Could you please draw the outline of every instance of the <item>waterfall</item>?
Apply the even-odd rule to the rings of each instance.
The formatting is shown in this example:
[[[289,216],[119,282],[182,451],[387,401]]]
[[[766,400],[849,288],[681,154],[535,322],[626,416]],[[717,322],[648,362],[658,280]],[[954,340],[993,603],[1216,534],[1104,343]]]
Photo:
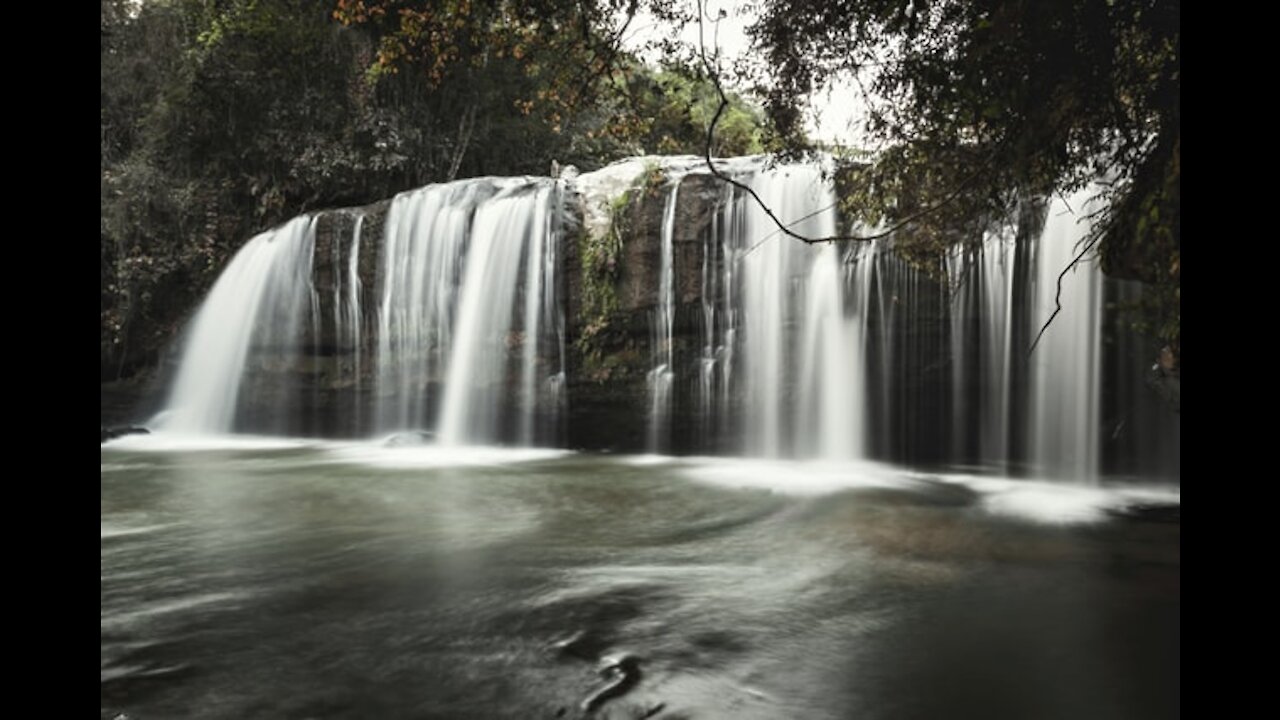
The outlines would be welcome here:
[[[352,424],[358,428],[361,424],[361,408],[358,399],[361,395],[362,375],[363,316],[361,302],[363,287],[359,274],[360,247],[364,220],[364,215],[356,215],[345,260],[342,255],[342,246],[336,239],[333,244],[332,253],[333,292],[331,301],[334,325],[335,374],[340,377],[350,377],[351,401],[345,404],[347,410],[352,416]],[[341,359],[346,354],[350,355],[349,365],[344,365]]]
[[[564,182],[557,182],[554,187],[545,219],[541,274],[542,297],[540,311],[541,333],[550,337],[546,350],[557,358],[554,373],[547,376],[543,384],[543,415],[550,419],[548,431],[540,434],[532,430],[526,440],[528,444],[544,443],[557,444],[561,441],[560,419],[567,407],[566,332],[564,305],[560,290],[561,271],[559,249],[564,237],[562,218],[565,199]],[[531,358],[526,354],[526,369]],[[537,346],[525,345],[529,349]]]
[[[186,433],[224,433],[233,430],[240,389],[254,346],[289,350],[297,340],[301,318],[312,308],[310,276],[314,229],[311,217],[301,216],[273,230],[255,236],[235,256],[215,284],[191,324],[178,375],[173,385],[161,425],[165,430]]]
[[[951,456],[960,462],[972,462],[990,469],[1003,470],[1011,458],[1013,347],[1014,324],[1012,318],[1016,246],[1014,238],[1007,233],[987,232],[979,245],[958,246],[947,257],[950,300],[951,403]]]
[[[759,157],[717,161],[737,185],[714,179],[699,158],[632,159],[576,178],[475,178],[409,190],[381,206],[302,216],[253,238],[234,256],[193,319],[160,429],[200,433],[340,427],[357,436],[421,430],[443,444],[561,444],[575,432],[566,412],[581,386],[598,438],[653,452],[726,452],[758,457],[887,462],[1089,482],[1112,476],[1177,475],[1178,418],[1162,410],[1142,381],[1153,350],[1110,305],[1136,304],[1142,287],[1105,279],[1088,257],[1063,276],[1060,311],[1030,355],[1029,342],[1054,311],[1059,277],[1088,237],[1089,191],[1053,201],[1037,218],[1014,227],[990,227],[935,260],[906,256],[894,236],[870,242],[803,243],[778,227],[812,239],[835,235],[841,227],[834,184],[823,163],[773,165]],[[583,247],[598,255],[591,280],[604,299],[591,319],[594,345],[582,345],[581,298],[566,297],[575,285],[561,264],[583,262]],[[587,351],[595,373],[584,382],[568,357]],[[341,414],[342,424],[307,420]],[[634,224],[643,236],[619,234]]]
[[[510,186],[477,207],[463,276],[458,287],[457,329],[450,348],[439,434],[446,445],[500,440],[504,422],[514,414],[520,427],[531,434],[533,407],[533,377],[536,356],[533,351],[522,353],[520,394],[512,404],[507,385],[507,351],[520,346],[536,346],[542,314],[536,304],[541,298],[541,258],[548,241],[543,213],[552,193],[549,184],[534,188]],[[521,260],[527,246],[530,256],[524,281],[526,303],[535,305],[528,313],[524,327],[513,324],[521,277]]]
[[[318,223],[349,215],[302,216],[247,243],[219,278],[194,320],[161,426],[171,431],[221,433],[247,428],[307,426],[307,422],[278,422],[306,412],[345,412],[358,435],[407,429],[436,431],[445,443],[535,442],[556,437],[559,410],[564,404],[564,321],[557,288],[560,190],[555,181],[527,179],[481,179],[431,186],[396,196],[387,210],[377,274],[376,348],[373,359],[375,408],[369,419],[362,416],[365,336],[361,250],[365,217],[356,215],[348,244],[336,237],[325,256],[327,291],[322,297],[311,283]],[[248,401],[273,422],[237,422]],[[294,385],[310,387],[310,394],[296,395]]]
[[[826,459],[853,459],[863,457],[861,381],[865,374],[860,350],[863,346],[858,317],[844,317],[844,268],[835,245],[827,245],[819,251],[809,276],[801,342],[798,347],[801,353],[800,398],[796,420],[802,453]]]
[[[382,432],[433,427],[435,418],[428,412],[451,349],[456,286],[476,206],[497,191],[487,182],[465,182],[427,187],[394,197],[386,219],[380,284],[379,328],[376,361],[378,429]]]
[[[734,318],[732,306],[734,263],[729,260],[730,245],[723,239],[733,237],[737,207],[732,201],[734,190],[733,185],[723,184],[712,213],[710,231],[703,236],[700,275],[702,290],[699,307],[702,320],[699,346],[697,398],[698,426],[702,446],[710,448],[718,447],[726,431],[722,420],[728,416],[728,384],[732,369],[733,334],[729,326]]]
[[[431,186],[395,197],[388,212],[381,270],[377,369],[379,430],[385,432],[409,429],[435,429],[444,443],[494,442],[509,438],[531,445],[539,432],[534,423],[541,412],[554,425],[555,407],[563,402],[558,397],[563,375],[563,331],[558,309],[555,220],[559,195],[554,182],[517,179],[481,179]],[[544,351],[559,356],[554,371],[544,367]],[[542,337],[547,330],[558,334],[552,342]]]
[[[809,246],[787,235],[753,198],[741,193],[734,196],[743,217],[729,216],[724,223],[725,312],[730,318],[723,342],[736,362],[741,357],[740,385],[744,403],[741,415],[745,451],[769,457],[813,456],[831,459],[863,458],[865,452],[864,411],[865,326],[868,307],[863,299],[866,288],[850,282],[859,274],[848,270],[850,254],[835,245]],[[785,227],[802,237],[818,238],[834,235],[837,227],[835,190],[818,165],[788,165],[775,168],[756,168],[746,173],[746,182]]]
[[[1100,448],[1100,383],[1101,273],[1088,258],[1063,274],[1079,252],[1088,233],[1089,191],[1084,189],[1066,200],[1056,199],[1051,203],[1035,262],[1033,312],[1035,331],[1049,319],[1055,308],[1061,274],[1061,311],[1044,333],[1031,357],[1031,460],[1036,470],[1055,478],[1085,481],[1096,480],[1099,470]]]
[[[1001,470],[1010,457],[1012,352],[1013,323],[1012,316],[1014,263],[1016,247],[1013,239],[1005,234],[996,233],[988,236],[982,250],[979,290],[981,303],[979,317],[984,321],[979,360],[982,371],[982,390],[979,403],[980,450],[983,461]]]
[[[679,194],[680,175],[669,180],[669,188],[664,207],[661,231],[659,283],[656,308],[653,315],[652,349],[653,364],[647,378],[650,396],[648,447],[651,452],[661,452],[669,446],[669,430],[670,396],[675,373],[673,354],[673,333],[675,304],[674,270],[674,239],[676,210]]]
[[[353,351],[352,372],[354,389],[357,398],[360,394],[363,368],[361,362],[363,347],[363,340],[361,327],[363,320],[360,298],[362,287],[359,275],[359,255],[364,216],[357,217],[353,231],[351,247],[349,254],[347,307],[350,346]],[[360,425],[359,404],[356,402],[354,409],[356,427]]]

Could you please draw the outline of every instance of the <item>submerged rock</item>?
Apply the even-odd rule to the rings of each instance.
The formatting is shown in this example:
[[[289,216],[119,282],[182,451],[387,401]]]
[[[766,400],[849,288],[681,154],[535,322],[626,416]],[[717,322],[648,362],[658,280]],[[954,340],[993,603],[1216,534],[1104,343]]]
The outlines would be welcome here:
[[[101,443],[105,443],[109,440],[128,435],[137,434],[150,434],[150,430],[144,427],[138,426],[121,426],[117,427],[101,427]]]
[[[1161,349],[1156,363],[1152,367],[1146,378],[1148,385],[1154,389],[1159,396],[1174,413],[1180,413],[1180,367],[1172,350],[1167,346]]]
[[[605,640],[585,630],[579,630],[569,637],[553,643],[551,647],[559,656],[570,656],[585,660],[592,661],[596,660],[607,644]]]
[[[1120,518],[1147,522],[1180,524],[1180,504],[1152,504],[1134,504],[1110,510],[1112,515]]]
[[[640,679],[639,660],[636,656],[628,654],[604,658],[599,671],[602,676],[612,681],[595,692],[582,702],[582,708],[584,712],[592,712],[609,700],[623,695],[635,686]]]
[[[430,431],[407,431],[393,435],[383,442],[384,447],[407,447],[420,446],[430,444],[435,441],[435,433]]]

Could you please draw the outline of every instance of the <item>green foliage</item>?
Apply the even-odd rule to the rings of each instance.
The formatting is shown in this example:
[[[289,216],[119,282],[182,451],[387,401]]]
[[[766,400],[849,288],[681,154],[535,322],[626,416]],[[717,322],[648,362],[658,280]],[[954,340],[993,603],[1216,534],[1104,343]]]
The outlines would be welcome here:
[[[636,154],[687,154],[702,155],[707,150],[708,130],[720,102],[715,86],[709,79],[687,68],[673,65],[658,71],[638,63],[629,63],[621,73],[623,79],[608,93],[612,104],[618,108],[612,115],[631,126],[613,130],[617,136],[627,138],[638,144]],[[718,122],[710,151],[713,156],[735,156],[762,153],[763,113],[737,94],[731,94],[729,103]]]
[[[635,231],[632,224],[641,202],[661,197],[661,189],[667,182],[667,175],[657,163],[647,163],[643,171],[630,188],[610,200],[608,227],[598,237],[584,230],[578,237],[578,251],[583,275],[580,302],[581,329],[575,342],[575,349],[585,362],[585,379],[595,382],[606,381],[615,368],[635,364],[616,349],[606,355],[607,338],[616,321],[619,308],[617,289],[621,274],[621,260],[624,247]]]
[[[629,209],[637,191],[630,188],[611,201],[609,226],[599,238],[584,230],[577,239],[582,281],[581,304],[582,328],[575,342],[575,347],[588,366],[587,378],[593,380],[604,379],[592,370],[599,369],[603,360],[602,339],[618,309],[617,286],[624,239],[630,231]]]
[[[323,8],[295,0],[212,1],[175,0],[148,3],[104,2],[102,62],[102,337],[104,378],[153,359],[236,246],[255,231],[309,208],[359,197],[361,179],[389,188],[390,178],[368,177],[383,155],[378,149],[353,145],[345,123],[355,105],[347,90],[358,43],[338,35]]]
[[[709,121],[719,102],[713,83],[685,66],[672,64],[661,70],[650,69],[620,48],[620,41],[639,4],[630,0],[599,0],[587,3],[546,0],[536,3],[514,3],[502,1],[436,0],[409,3],[392,0],[339,0],[335,16],[344,23],[370,28],[378,38],[378,53],[370,67],[370,77],[412,73],[425,77],[432,88],[446,86],[452,74],[461,72],[474,80],[508,61],[514,74],[526,81],[513,86],[506,105],[494,107],[503,116],[517,110],[522,132],[546,130],[565,139],[555,147],[557,160],[589,168],[622,156],[652,153],[703,153]],[[722,120],[713,154],[733,155],[760,152],[762,114],[736,95]],[[651,10],[669,14],[664,2],[650,2]]]

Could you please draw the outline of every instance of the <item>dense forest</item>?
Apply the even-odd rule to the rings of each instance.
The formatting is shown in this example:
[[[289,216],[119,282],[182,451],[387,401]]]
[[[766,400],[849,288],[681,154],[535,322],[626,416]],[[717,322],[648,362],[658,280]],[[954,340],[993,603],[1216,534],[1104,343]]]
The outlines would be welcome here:
[[[785,156],[817,149],[805,133],[805,112],[813,92],[834,78],[852,78],[864,92],[873,147],[840,150],[867,158],[844,201],[846,209],[872,222],[899,223],[906,252],[927,256],[967,237],[975,225],[1010,216],[1026,196],[1045,197],[1095,183],[1108,201],[1081,256],[1095,252],[1112,275],[1144,280],[1150,289],[1134,319],[1167,345],[1175,372],[1180,361],[1180,11],[1178,3],[1155,0],[1079,0],[1051,4],[988,0],[982,2],[763,0],[753,7],[753,62],[724,63],[715,46],[680,44],[681,29],[717,22],[699,3],[627,0],[509,2],[504,0],[147,0],[101,0],[101,368],[103,380],[129,376],[150,365],[237,247],[249,236],[307,210],[365,204],[423,184],[482,175],[546,174],[553,162],[591,169],[626,156],[649,153],[730,156],[773,150]],[[640,12],[671,28],[651,49],[656,65],[623,45]]]

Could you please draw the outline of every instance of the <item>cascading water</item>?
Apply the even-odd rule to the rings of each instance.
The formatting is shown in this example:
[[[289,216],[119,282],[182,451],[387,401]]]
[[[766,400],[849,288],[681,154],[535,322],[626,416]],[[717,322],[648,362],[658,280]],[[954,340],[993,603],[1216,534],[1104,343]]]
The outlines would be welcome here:
[[[1041,338],[1031,357],[1031,460],[1034,467],[1054,478],[1088,481],[1096,479],[1099,472],[1100,385],[1101,274],[1092,262],[1084,261],[1067,271],[1091,228],[1087,221],[1089,192],[1084,189],[1067,200],[1055,199],[1050,205],[1042,239],[1038,246],[1035,267],[1033,316],[1037,329],[1053,315],[1059,295],[1058,279],[1061,274],[1061,311]]]
[[[157,426],[173,431],[215,433],[235,432],[245,399],[271,406],[266,414],[275,419],[315,411],[348,413],[356,434],[414,429],[437,430],[441,441],[453,444],[513,441],[524,444],[556,438],[559,408],[563,405],[564,333],[558,286],[559,182],[533,179],[480,179],[430,187],[396,196],[387,212],[377,282],[376,348],[372,360],[376,402],[367,422],[361,411],[367,330],[363,308],[370,289],[360,276],[364,215],[356,215],[348,244],[335,237],[325,256],[327,295],[318,295],[312,281],[318,217],[304,216],[249,241],[227,268],[197,315],[167,409]],[[304,397],[279,388],[308,382],[312,392]],[[350,399],[325,404],[321,390]],[[257,382],[263,391],[246,394],[241,386]],[[267,428],[288,429],[288,422],[269,422]]]
[[[554,205],[559,202],[558,185],[551,181],[484,179],[430,187],[397,196],[389,210],[381,278],[380,326],[377,365],[380,428],[384,431],[437,428],[440,442],[455,444],[498,441],[509,437],[528,445],[536,440],[535,415],[553,415],[561,400],[555,376],[563,374],[562,358],[551,373],[542,367],[542,350],[563,356],[556,281]],[[556,334],[549,342],[543,333],[548,331]]]
[[[313,217],[301,216],[273,230],[254,237],[236,255],[219,278],[194,319],[178,373],[165,412],[157,425],[167,431],[196,434],[225,433],[233,429],[240,390],[253,346],[287,347],[297,342],[301,320],[312,307],[311,260],[314,238]]]
[[[844,255],[836,246],[808,246],[784,234],[759,205],[742,197],[745,208],[742,234],[729,240],[736,245],[733,256],[740,259],[740,295],[732,300],[741,303],[734,314],[743,320],[740,355],[745,396],[745,446],[750,453],[773,457],[788,455],[814,456],[830,459],[851,459],[863,457],[863,388],[866,346],[861,335],[866,311],[865,303],[857,303],[851,316],[846,312],[850,284]],[[835,235],[837,226],[835,190],[816,165],[794,165],[753,172],[747,182],[783,225],[803,237],[817,238]]]
[[[735,270],[739,260],[735,242],[729,241],[740,233],[740,207],[734,200],[736,189],[731,184],[722,184],[717,200],[717,206],[712,214],[710,232],[703,237],[702,248],[700,309],[702,324],[698,365],[698,425],[703,445],[709,447],[719,445],[722,438],[728,434],[730,411],[730,382],[733,374],[737,324]]]
[[[360,247],[365,216],[356,214],[345,259],[342,255],[342,244],[335,240],[332,249],[332,267],[333,287],[332,306],[335,350],[351,358],[349,367],[339,367],[339,375],[350,378],[350,395],[354,401],[347,403],[346,409],[352,416],[352,425],[361,427],[361,406],[357,400],[362,392],[363,316],[361,297],[364,289],[359,275]]]
[[[539,326],[544,313],[538,305],[544,297],[541,292],[543,255],[550,242],[545,215],[553,188],[546,184],[536,188],[507,187],[477,208],[463,275],[458,291],[457,330],[453,340],[447,372],[439,434],[443,443],[492,442],[500,438],[505,420],[514,415],[524,442],[532,440],[532,419],[537,389],[534,379]],[[523,352],[516,402],[511,404],[506,382],[508,349],[522,345],[528,350]],[[521,284],[522,255],[529,253],[524,281],[525,305],[533,305],[524,316],[522,326],[514,324],[518,288]]]
[[[999,234],[993,234],[984,245],[982,259],[983,281],[980,285],[980,317],[989,318],[989,331],[984,334],[981,341],[982,392],[979,400],[981,454],[983,458],[999,464],[1006,462],[1009,455],[1010,417],[1012,362],[1012,315],[1014,266],[1016,246],[1012,238]]]
[[[669,181],[669,188],[664,208],[661,232],[659,283],[657,307],[654,312],[652,345],[654,360],[647,379],[650,395],[648,446],[651,453],[666,450],[669,442],[669,419],[671,394],[675,370],[673,356],[673,336],[675,301],[674,274],[674,235],[680,176],[678,175]]]
[[[809,245],[787,236],[742,187],[749,187],[793,232],[812,238],[834,235],[839,227],[833,183],[818,164],[769,166],[760,158],[731,159],[720,167],[743,186],[713,181],[697,157],[637,159],[571,180],[482,178],[426,187],[396,196],[386,209],[302,217],[252,239],[232,261],[196,317],[163,427],[190,433],[240,430],[246,399],[285,405],[297,398],[310,413],[343,412],[357,435],[429,430],[444,444],[496,443],[557,444],[571,377],[567,376],[567,335],[561,245],[581,241],[561,228],[567,221],[589,236],[621,244],[610,228],[625,192],[628,203],[654,202],[641,249],[600,246],[615,259],[633,258],[631,269],[593,279],[598,284],[631,274],[625,310],[650,319],[649,365],[631,413],[644,417],[634,444],[654,452],[725,451],[755,456],[979,466],[985,471],[1090,481],[1112,468],[1134,476],[1155,462],[1166,477],[1178,470],[1161,455],[1161,438],[1176,437],[1178,426],[1139,401],[1142,380],[1127,371],[1146,350],[1121,336],[1122,322],[1104,318],[1103,296],[1122,301],[1140,290],[1104,284],[1096,268],[1086,263],[1064,277],[1061,312],[1028,358],[1029,341],[1053,310],[1058,275],[1080,249],[1087,193],[1051,204],[1043,230],[995,231],[949,254],[936,275],[897,256],[892,239],[863,243]],[[286,374],[307,392],[269,390]],[[580,201],[581,216],[564,209]]]
[[[975,464],[988,471],[1088,481],[1099,476],[1104,435],[1139,434],[1127,425],[1136,411],[1121,410],[1108,428],[1102,428],[1101,275],[1087,262],[1071,274],[1063,289],[1064,311],[1028,363],[1026,352],[1030,339],[1052,311],[1057,275],[1074,257],[1088,228],[1066,213],[1067,202],[1053,203],[1044,229],[992,228],[979,242],[952,252],[943,270],[952,282],[943,284],[896,256],[890,239],[838,249],[809,246],[781,235],[773,221],[741,190],[725,190],[704,246],[701,353],[696,371],[699,427],[732,428],[746,454],[834,459],[870,458],[910,463]],[[730,167],[793,231],[811,238],[835,233],[834,197],[814,165],[767,170],[741,162]],[[1087,191],[1068,200],[1080,215],[1089,196]],[[1160,437],[1176,437],[1176,423],[1164,419]],[[1155,454],[1150,430],[1140,440],[1147,455]],[[1146,425],[1154,425],[1148,402],[1141,411]],[[1018,273],[1023,258],[1030,258],[1030,272]]]
[[[799,430],[798,446],[802,453],[828,459],[856,459],[864,456],[862,417],[863,406],[860,383],[865,376],[861,319],[865,313],[845,318],[844,307],[845,269],[835,245],[826,245],[814,260],[807,287],[808,295],[800,347],[801,356],[800,395],[796,425]]]
[[[378,428],[383,432],[433,426],[428,410],[451,348],[456,287],[475,206],[496,190],[485,182],[467,182],[423,188],[394,197],[385,224],[382,266],[379,278],[380,295],[378,345],[376,359]]]
[[[1013,328],[1012,313],[1016,248],[1015,239],[1007,233],[989,232],[978,246],[959,246],[948,255],[947,269],[951,292],[950,337],[952,368],[951,427],[952,457],[961,460],[974,460],[981,466],[999,470],[1005,467],[1011,456],[1011,428]]]

